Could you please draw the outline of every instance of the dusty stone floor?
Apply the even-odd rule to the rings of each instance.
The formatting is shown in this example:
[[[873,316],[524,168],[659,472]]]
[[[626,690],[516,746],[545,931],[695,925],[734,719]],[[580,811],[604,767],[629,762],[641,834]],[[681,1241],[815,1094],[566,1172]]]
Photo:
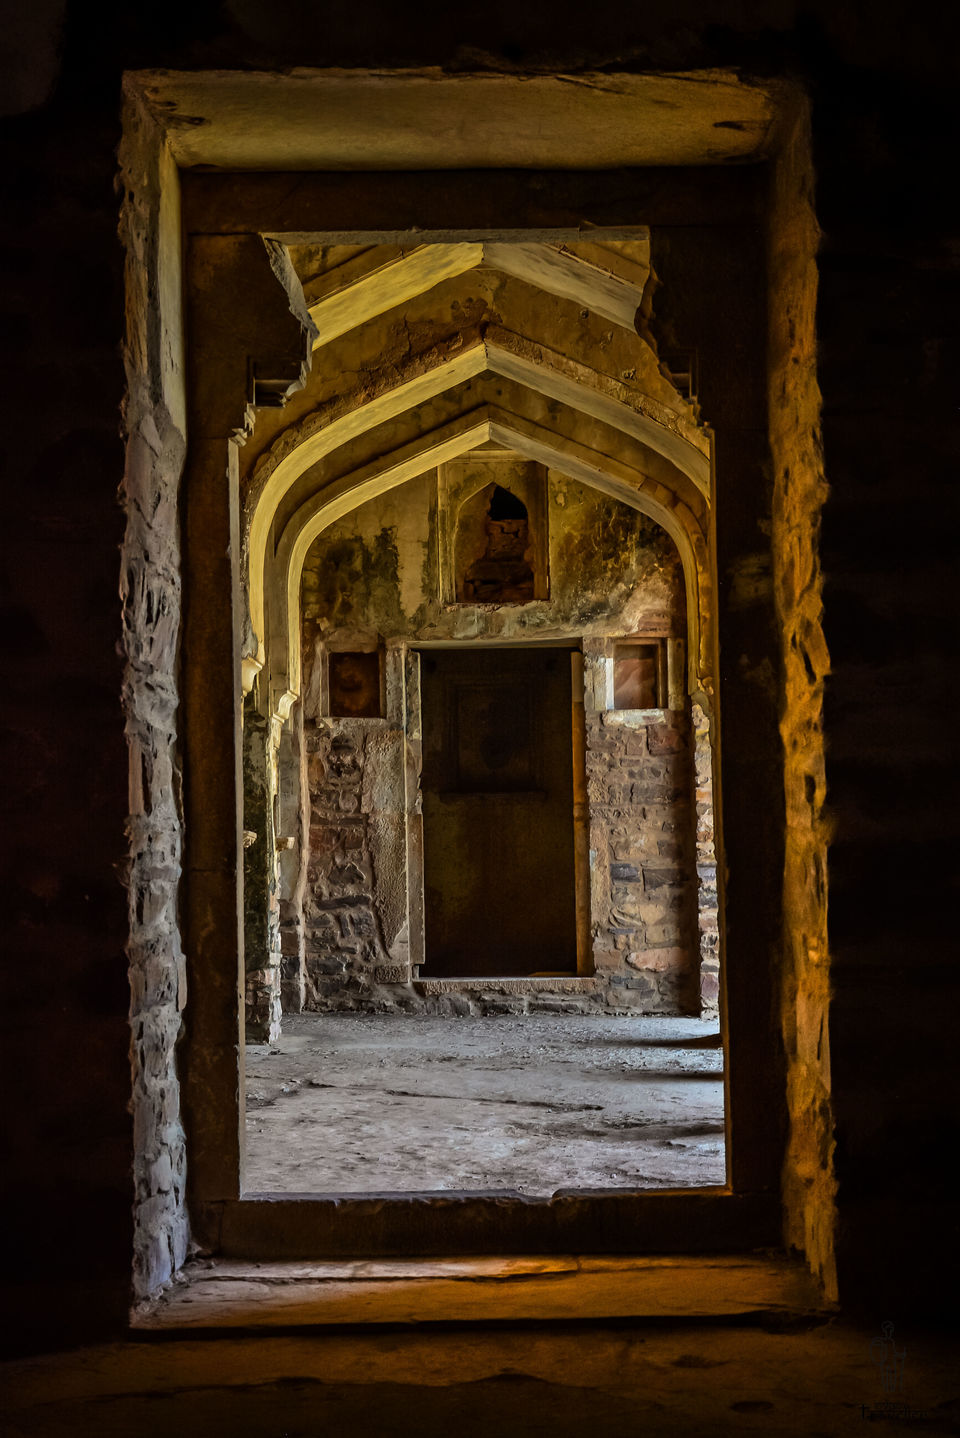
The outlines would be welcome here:
[[[869,1346],[880,1326],[827,1323],[801,1332],[711,1325],[486,1328],[407,1329],[370,1333],[210,1338],[118,1343],[0,1365],[0,1405],[8,1438],[292,1438],[484,1438],[496,1434],[509,1438],[632,1438],[668,1435],[789,1435],[793,1438],[838,1438],[870,1432],[934,1435],[956,1434],[958,1416],[955,1337],[898,1327],[906,1352],[901,1391],[885,1395]]]
[[[723,1062],[717,1022],[686,1018],[547,1016],[458,1018],[382,1015],[288,1015],[278,1043],[247,1047],[247,1137],[245,1192],[378,1192],[510,1190],[544,1197],[564,1188],[703,1186],[724,1183]]]

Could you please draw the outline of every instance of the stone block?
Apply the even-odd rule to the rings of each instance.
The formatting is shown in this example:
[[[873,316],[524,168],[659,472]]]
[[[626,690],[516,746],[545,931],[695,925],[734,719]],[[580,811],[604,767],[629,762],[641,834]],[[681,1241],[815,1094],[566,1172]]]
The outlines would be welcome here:
[[[332,852],[340,841],[340,835],[336,827],[324,823],[310,826],[309,834],[310,856],[317,857]]]
[[[688,964],[688,953],[681,947],[660,947],[632,951],[626,955],[626,962],[632,969],[660,973],[684,970]]]
[[[511,999],[479,994],[477,1000],[481,1012],[485,1015],[494,1016],[501,1015],[505,1016],[522,1014],[525,1009],[525,1000],[521,998]]]
[[[405,965],[379,965],[374,968],[373,978],[375,982],[381,984],[405,984],[409,982],[411,977],[409,966]]]
[[[675,945],[679,936],[678,931],[679,926],[675,923],[664,923],[648,925],[645,932],[648,947],[666,947]]]
[[[644,865],[643,872],[644,890],[649,891],[654,891],[665,888],[673,888],[677,886],[678,875],[676,869],[655,868]]]
[[[624,986],[617,991],[616,1004],[620,1006],[650,1012],[654,1011],[660,1002],[660,997],[655,984],[648,978],[644,977],[643,982],[639,982],[629,986]]]
[[[627,730],[622,733],[621,744],[624,755],[631,758],[645,755],[647,751],[646,731],[642,729],[637,730]]]
[[[645,896],[642,888],[635,885],[612,885],[610,893],[611,897],[611,908],[622,914],[637,917],[640,913],[645,900]]]
[[[623,956],[620,950],[594,947],[594,965],[597,973],[607,973],[622,968]]]
[[[686,747],[686,741],[684,735],[670,724],[650,725],[646,732],[647,745],[651,755],[657,755],[682,752]]]

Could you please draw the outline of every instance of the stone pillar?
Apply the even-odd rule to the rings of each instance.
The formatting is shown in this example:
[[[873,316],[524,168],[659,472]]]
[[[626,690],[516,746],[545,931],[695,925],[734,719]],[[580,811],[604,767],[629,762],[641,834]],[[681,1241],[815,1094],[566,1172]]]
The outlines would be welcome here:
[[[613,640],[584,639],[584,673],[587,789],[590,815],[591,911],[594,962],[611,1008],[648,1013],[691,1013],[699,1010],[692,804],[693,764],[689,714],[685,705],[674,709],[613,709]]]
[[[261,405],[272,405],[301,386],[309,367],[314,330],[304,304],[302,290],[281,247],[254,234],[192,234],[188,239],[184,313],[189,336],[188,443],[182,491],[184,611],[181,648],[185,839],[182,911],[190,987],[190,1017],[182,1047],[185,1113],[190,1142],[188,1177],[193,1228],[201,1244],[218,1242],[218,1204],[240,1197],[244,1134],[243,1006],[247,978],[241,957],[245,918],[240,900],[243,866],[243,743],[240,731],[243,645],[240,571],[241,539],[238,452]]]
[[[243,789],[244,869],[243,911],[245,978],[245,1030],[247,1041],[258,1043],[271,1042],[280,1036],[281,965],[274,801],[274,762],[271,721],[259,713],[253,693],[245,699],[243,727]]]

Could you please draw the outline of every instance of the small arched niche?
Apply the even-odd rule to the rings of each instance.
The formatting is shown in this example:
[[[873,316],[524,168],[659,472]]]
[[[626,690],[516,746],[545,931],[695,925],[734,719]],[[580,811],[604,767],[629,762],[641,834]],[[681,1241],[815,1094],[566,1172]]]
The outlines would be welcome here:
[[[527,506],[511,490],[492,482],[465,503],[459,517],[456,545],[456,580],[457,600],[462,603],[525,603],[535,598],[535,579],[532,564]]]
[[[443,600],[450,605],[518,605],[549,598],[545,489],[545,476],[542,466],[510,453],[479,451],[440,467],[438,491],[441,535]]]

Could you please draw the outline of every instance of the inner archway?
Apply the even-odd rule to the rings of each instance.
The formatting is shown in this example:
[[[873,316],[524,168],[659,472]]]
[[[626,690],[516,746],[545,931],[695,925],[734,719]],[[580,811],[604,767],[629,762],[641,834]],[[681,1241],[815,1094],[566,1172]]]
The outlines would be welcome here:
[[[408,988],[419,981],[567,972],[606,1009],[698,1013],[702,1004],[697,915],[695,736],[685,684],[686,589],[680,556],[668,535],[642,512],[587,485],[491,443],[365,502],[314,538],[303,568],[300,611],[309,839],[303,861],[303,966],[307,1008],[377,1010],[427,1008],[435,996]],[[462,523],[464,507],[488,512],[497,487],[492,474],[514,481],[523,467],[535,522],[529,551],[542,548],[550,598],[446,602],[439,572],[442,533]],[[383,676],[376,711],[361,715],[338,702],[336,675],[346,658]],[[570,912],[553,943],[524,939],[523,891],[552,893]],[[503,951],[511,922],[504,913],[486,965],[474,929],[491,921],[503,883],[486,861],[495,853],[509,882],[517,951]],[[622,682],[625,652],[635,652],[654,666],[654,686],[634,689]],[[701,804],[709,804],[709,772],[700,784]],[[450,926],[462,930],[460,960]],[[408,986],[391,997],[385,982]]]
[[[717,1029],[718,961],[709,728],[710,648],[703,490],[661,452],[677,445],[668,429],[659,448],[604,398],[607,334],[593,351],[571,306],[497,286],[498,344],[509,354],[514,333],[550,333],[554,358],[543,381],[529,361],[521,383],[502,360],[466,377],[456,368],[405,416],[364,397],[353,420],[342,406],[332,420],[348,438],[331,447],[307,410],[252,462],[260,505],[282,469],[290,498],[279,502],[262,581],[266,664],[254,688],[285,700],[300,751],[276,759],[276,790],[301,793],[303,809],[277,878],[280,986],[287,1015],[282,1033],[251,1028],[247,1188],[382,1191],[387,1171],[401,1190],[412,1185],[395,1156],[411,1148],[422,1114],[402,1114],[359,1155],[344,1156],[333,1133],[350,1134],[346,1102],[366,1133],[371,1115],[354,1093],[357,1037],[372,1032],[388,1051],[360,1055],[379,1070],[413,1042],[419,1071],[410,1094],[367,1082],[368,1104],[430,1098],[421,1085],[439,1064],[469,1090],[484,1082],[483,1057],[507,1041],[514,1087],[531,1067],[527,1049],[560,1021],[571,1050],[593,1055],[570,1079],[561,1042],[554,1079],[574,1086],[561,1111],[604,1081],[603,1043],[639,1080],[610,1131],[630,1130],[634,1156],[595,1140],[589,1157],[545,1156],[556,1137],[543,1122],[539,1180],[501,1160],[501,1185],[484,1173],[489,1152],[417,1173],[416,1188],[567,1186],[692,1186],[724,1182],[722,1079]],[[282,1172],[283,1092],[315,1100],[318,1088],[338,1111],[313,1114],[325,1136],[323,1162],[300,1151]],[[464,1020],[516,1019],[516,1032],[482,1022],[472,1064],[451,1040]],[[670,392],[634,330],[622,342],[661,399]],[[575,352],[579,378],[561,406],[555,394],[563,344]],[[689,404],[673,392],[677,423],[691,456],[702,445]],[[462,330],[463,298],[441,292],[420,299]],[[383,347],[386,315],[363,319],[376,332],[352,344]],[[661,1090],[642,1083],[646,1051],[658,1055]],[[639,271],[646,239],[616,253]],[[460,1099],[497,1106],[496,1080],[489,1092]],[[650,403],[637,391],[631,416]],[[265,1036],[280,1052],[255,1046]]]

